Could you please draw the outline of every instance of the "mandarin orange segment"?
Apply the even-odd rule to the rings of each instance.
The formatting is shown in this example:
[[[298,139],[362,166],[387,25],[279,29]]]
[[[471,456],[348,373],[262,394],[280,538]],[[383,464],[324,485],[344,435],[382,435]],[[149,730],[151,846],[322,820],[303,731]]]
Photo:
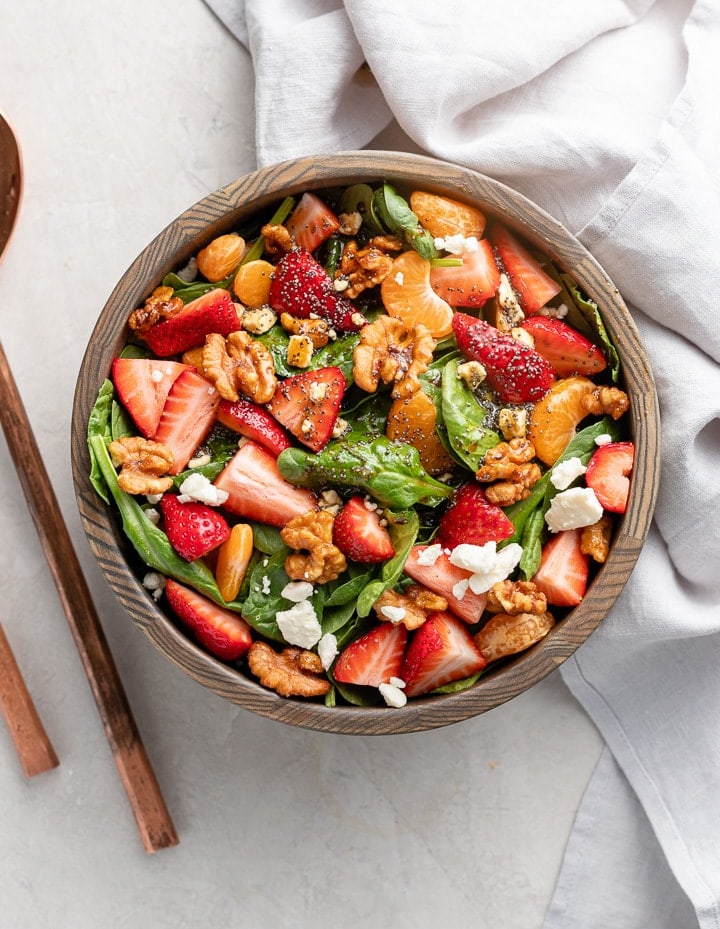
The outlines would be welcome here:
[[[215,570],[215,576],[219,591],[224,600],[228,603],[236,599],[248,568],[254,545],[251,525],[239,523],[233,526],[229,538],[219,547]]]
[[[256,259],[240,266],[234,278],[233,287],[235,295],[244,306],[251,307],[259,307],[268,304],[271,281],[271,276],[275,267],[270,263],[261,259]]]
[[[412,445],[418,450],[423,467],[432,475],[442,474],[449,470],[454,463],[442,444],[436,432],[437,415],[435,405],[431,398],[421,390],[407,398],[398,398],[392,403],[387,417],[386,434],[388,438]]]
[[[577,426],[589,413],[582,400],[594,390],[596,385],[584,376],[573,376],[556,381],[544,396],[534,405],[528,425],[528,436],[535,448],[537,457],[548,466],[553,465],[564,451],[575,435]]]
[[[452,332],[452,323],[453,311],[449,304],[435,293],[430,284],[430,262],[414,251],[406,251],[396,257],[389,272],[382,282],[381,289],[382,300],[388,315],[399,319],[409,327],[420,323],[427,327],[435,339],[443,338]]]
[[[414,191],[410,197],[410,206],[421,224],[425,228],[435,237],[445,237],[458,234],[467,237],[474,236],[480,239],[484,232],[486,224],[486,216],[476,208],[452,199],[422,191]]]

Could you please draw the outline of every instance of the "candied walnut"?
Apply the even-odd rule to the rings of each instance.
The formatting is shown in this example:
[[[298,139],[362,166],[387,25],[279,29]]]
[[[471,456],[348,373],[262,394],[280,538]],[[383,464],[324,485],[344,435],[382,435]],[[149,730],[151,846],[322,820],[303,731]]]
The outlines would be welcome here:
[[[547,608],[547,597],[532,581],[513,581],[506,579],[493,585],[488,594],[486,608],[489,612],[498,613],[502,612],[515,615],[522,613],[539,614],[546,612]]]
[[[590,555],[596,563],[604,563],[609,553],[612,524],[612,519],[608,514],[604,514],[597,522],[582,529],[581,536],[581,551],[585,554]]]
[[[216,283],[230,276],[233,271],[237,268],[245,252],[245,240],[237,234],[232,233],[217,237],[198,253],[196,257],[198,271],[210,282]]]
[[[403,593],[393,590],[385,590],[374,604],[373,608],[380,620],[403,624],[410,632],[423,624],[430,613],[447,610],[448,606],[447,600],[418,584],[413,584]]]
[[[401,251],[404,246],[400,239],[392,236],[374,236],[363,248],[358,248],[357,242],[352,240],[347,243],[343,251],[339,267],[335,276],[337,281],[347,281],[347,286],[343,292],[346,297],[353,299],[365,290],[380,284],[390,271],[393,261],[390,252]]]
[[[398,319],[388,316],[380,316],[373,322],[363,327],[360,333],[360,339],[354,351],[353,378],[359,387],[369,393],[375,392],[379,383],[394,384],[391,395],[395,399],[409,397],[418,391],[421,386],[418,376],[426,371],[431,361],[436,342],[427,328],[421,324],[408,326]]]
[[[311,318],[303,319],[295,317],[288,313],[282,313],[280,317],[280,322],[283,329],[292,335],[296,335],[307,336],[311,341],[314,348],[317,349],[321,348],[328,344],[330,337],[331,328],[328,320]]]
[[[291,250],[295,244],[292,236],[285,226],[281,224],[265,224],[261,230],[264,241],[265,251],[272,257],[279,258]]]
[[[281,696],[317,697],[326,694],[330,688],[330,683],[325,677],[321,677],[323,670],[320,658],[313,652],[294,647],[285,648],[282,652],[277,652],[266,643],[257,641],[251,645],[247,655],[249,668],[263,686],[275,691]]]
[[[262,343],[253,339],[246,331],[231,332],[226,340],[220,333],[211,333],[206,337],[202,360],[204,374],[215,386],[221,396],[228,401],[238,401],[240,393],[259,404],[266,403],[272,398],[277,386],[277,380],[272,356]]]
[[[159,442],[136,436],[114,440],[108,447],[114,466],[122,468],[118,477],[118,483],[122,490],[130,494],[137,495],[162,494],[172,486],[173,480],[166,474],[173,465],[174,457],[171,449]]]
[[[323,584],[336,579],[347,567],[346,556],[332,543],[334,517],[328,510],[306,512],[290,520],[280,533],[283,542],[289,547],[295,550],[295,554],[288,555],[285,561],[285,571],[292,580],[303,580],[312,583]]]
[[[583,396],[581,402],[588,413],[596,415],[608,415],[615,420],[619,419],[629,408],[629,400],[627,394],[617,387],[600,386]]]
[[[554,618],[548,611],[539,614],[523,613],[516,614],[496,613],[474,637],[475,643],[488,662],[524,651],[547,635],[554,625]]]
[[[170,318],[180,312],[184,305],[181,298],[173,296],[173,288],[165,286],[160,286],[153,291],[151,295],[147,298],[143,307],[134,310],[130,315],[128,322],[129,327],[136,333],[141,334],[147,331],[158,322]]]
[[[490,501],[500,506],[506,506],[526,498],[535,484],[541,478],[541,468],[532,460],[535,456],[534,446],[527,438],[518,436],[507,442],[500,442],[486,453],[481,467],[476,473],[476,479],[481,482],[490,484],[486,490],[486,495]]]

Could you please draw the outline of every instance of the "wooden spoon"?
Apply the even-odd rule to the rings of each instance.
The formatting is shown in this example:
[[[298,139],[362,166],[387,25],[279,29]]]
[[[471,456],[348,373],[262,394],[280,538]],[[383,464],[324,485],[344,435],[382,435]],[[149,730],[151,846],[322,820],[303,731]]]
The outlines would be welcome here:
[[[83,574],[5,354],[0,343],[0,420],[27,502],[36,529],[97,706],[124,787],[132,807],[145,849],[152,852],[177,844],[179,840],[140,736],[108,644],[94,606]],[[0,113],[0,257],[4,250],[13,228],[20,197],[21,185],[20,156],[15,134]]]

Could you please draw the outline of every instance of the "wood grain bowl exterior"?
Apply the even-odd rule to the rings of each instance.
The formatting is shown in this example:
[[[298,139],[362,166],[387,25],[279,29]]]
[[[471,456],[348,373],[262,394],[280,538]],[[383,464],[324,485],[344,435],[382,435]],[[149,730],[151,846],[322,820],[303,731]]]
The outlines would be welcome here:
[[[653,378],[634,321],[616,288],[594,258],[559,222],[517,192],[486,176],[437,160],[409,154],[364,151],[303,158],[262,169],[237,180],[195,204],[174,221],[145,248],[114,288],[92,333],[77,381],[72,426],[72,466],[77,502],[90,546],[117,598],[148,637],[175,665],[217,694],[253,712],[290,725],[334,733],[376,735],[419,731],[445,726],[490,710],[533,686],[562,664],[597,628],[630,577],[651,523],[659,478],[659,414]],[[126,319],[167,273],[181,267],[209,241],[277,203],[283,197],[310,189],[386,180],[405,190],[420,188],[474,203],[512,228],[556,262],[598,303],[607,329],[621,355],[623,384],[631,399],[630,426],[637,452],[628,509],[616,530],[610,556],[591,585],[582,603],[561,620],[545,639],[526,652],[489,671],[471,689],[452,695],[430,696],[409,702],[404,709],[337,707],[280,698],[241,673],[206,654],[179,630],[141,586],[138,559],[125,539],[114,514],[99,500],[88,480],[89,462],[85,438],[88,416],[111,361],[127,341]]]

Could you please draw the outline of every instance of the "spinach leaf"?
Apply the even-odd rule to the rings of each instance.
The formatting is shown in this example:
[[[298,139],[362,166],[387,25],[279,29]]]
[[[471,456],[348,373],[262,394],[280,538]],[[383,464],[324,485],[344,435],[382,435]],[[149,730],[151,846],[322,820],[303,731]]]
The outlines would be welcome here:
[[[420,225],[417,215],[413,212],[405,199],[404,200],[390,184],[386,183],[375,191],[373,202],[374,212],[391,232],[406,240],[408,244],[424,258],[429,260],[437,258],[438,254],[432,235]]]
[[[110,501],[110,498],[107,485],[103,477],[102,471],[95,456],[92,451],[91,439],[97,438],[104,444],[112,441],[111,423],[112,409],[114,401],[114,389],[111,381],[107,378],[101,386],[88,420],[87,437],[90,454],[91,467],[89,478],[94,489],[107,505]]]
[[[266,524],[250,522],[252,528],[254,547],[265,555],[274,555],[281,551],[287,551],[286,547],[280,535],[280,529]]]
[[[483,674],[482,670],[466,678],[446,684],[431,691],[430,694],[450,694],[460,692],[473,686]]]
[[[253,629],[274,641],[285,642],[276,621],[277,611],[289,609],[292,604],[280,595],[282,590],[290,580],[283,566],[289,550],[285,548],[268,559],[263,559],[257,564],[250,577],[249,592],[243,604],[242,615]]]
[[[523,528],[521,544],[523,550],[519,565],[520,569],[526,581],[534,576],[540,565],[542,553],[542,543],[545,526],[545,507],[537,507],[529,516]]]
[[[357,601],[357,615],[362,618],[368,615],[377,599],[387,590],[395,586],[401,576],[410,551],[417,537],[419,529],[419,518],[413,510],[400,514],[393,514],[390,518],[388,528],[395,550],[395,556],[383,564],[379,579],[368,584],[359,595]]]
[[[560,279],[571,297],[574,305],[589,324],[599,339],[607,357],[613,382],[617,383],[620,371],[620,360],[619,355],[607,332],[597,304],[591,299],[583,294],[578,286],[570,276],[560,273]]]
[[[484,425],[487,412],[464,381],[457,375],[458,359],[447,361],[442,375],[441,398],[441,415],[450,446],[455,456],[473,472],[478,470],[487,451],[499,443],[500,437],[496,432]]]
[[[342,371],[348,386],[353,382],[354,351],[360,337],[358,333],[350,333],[334,340],[313,353],[310,364],[309,369],[316,370],[326,367],[336,366]]]

